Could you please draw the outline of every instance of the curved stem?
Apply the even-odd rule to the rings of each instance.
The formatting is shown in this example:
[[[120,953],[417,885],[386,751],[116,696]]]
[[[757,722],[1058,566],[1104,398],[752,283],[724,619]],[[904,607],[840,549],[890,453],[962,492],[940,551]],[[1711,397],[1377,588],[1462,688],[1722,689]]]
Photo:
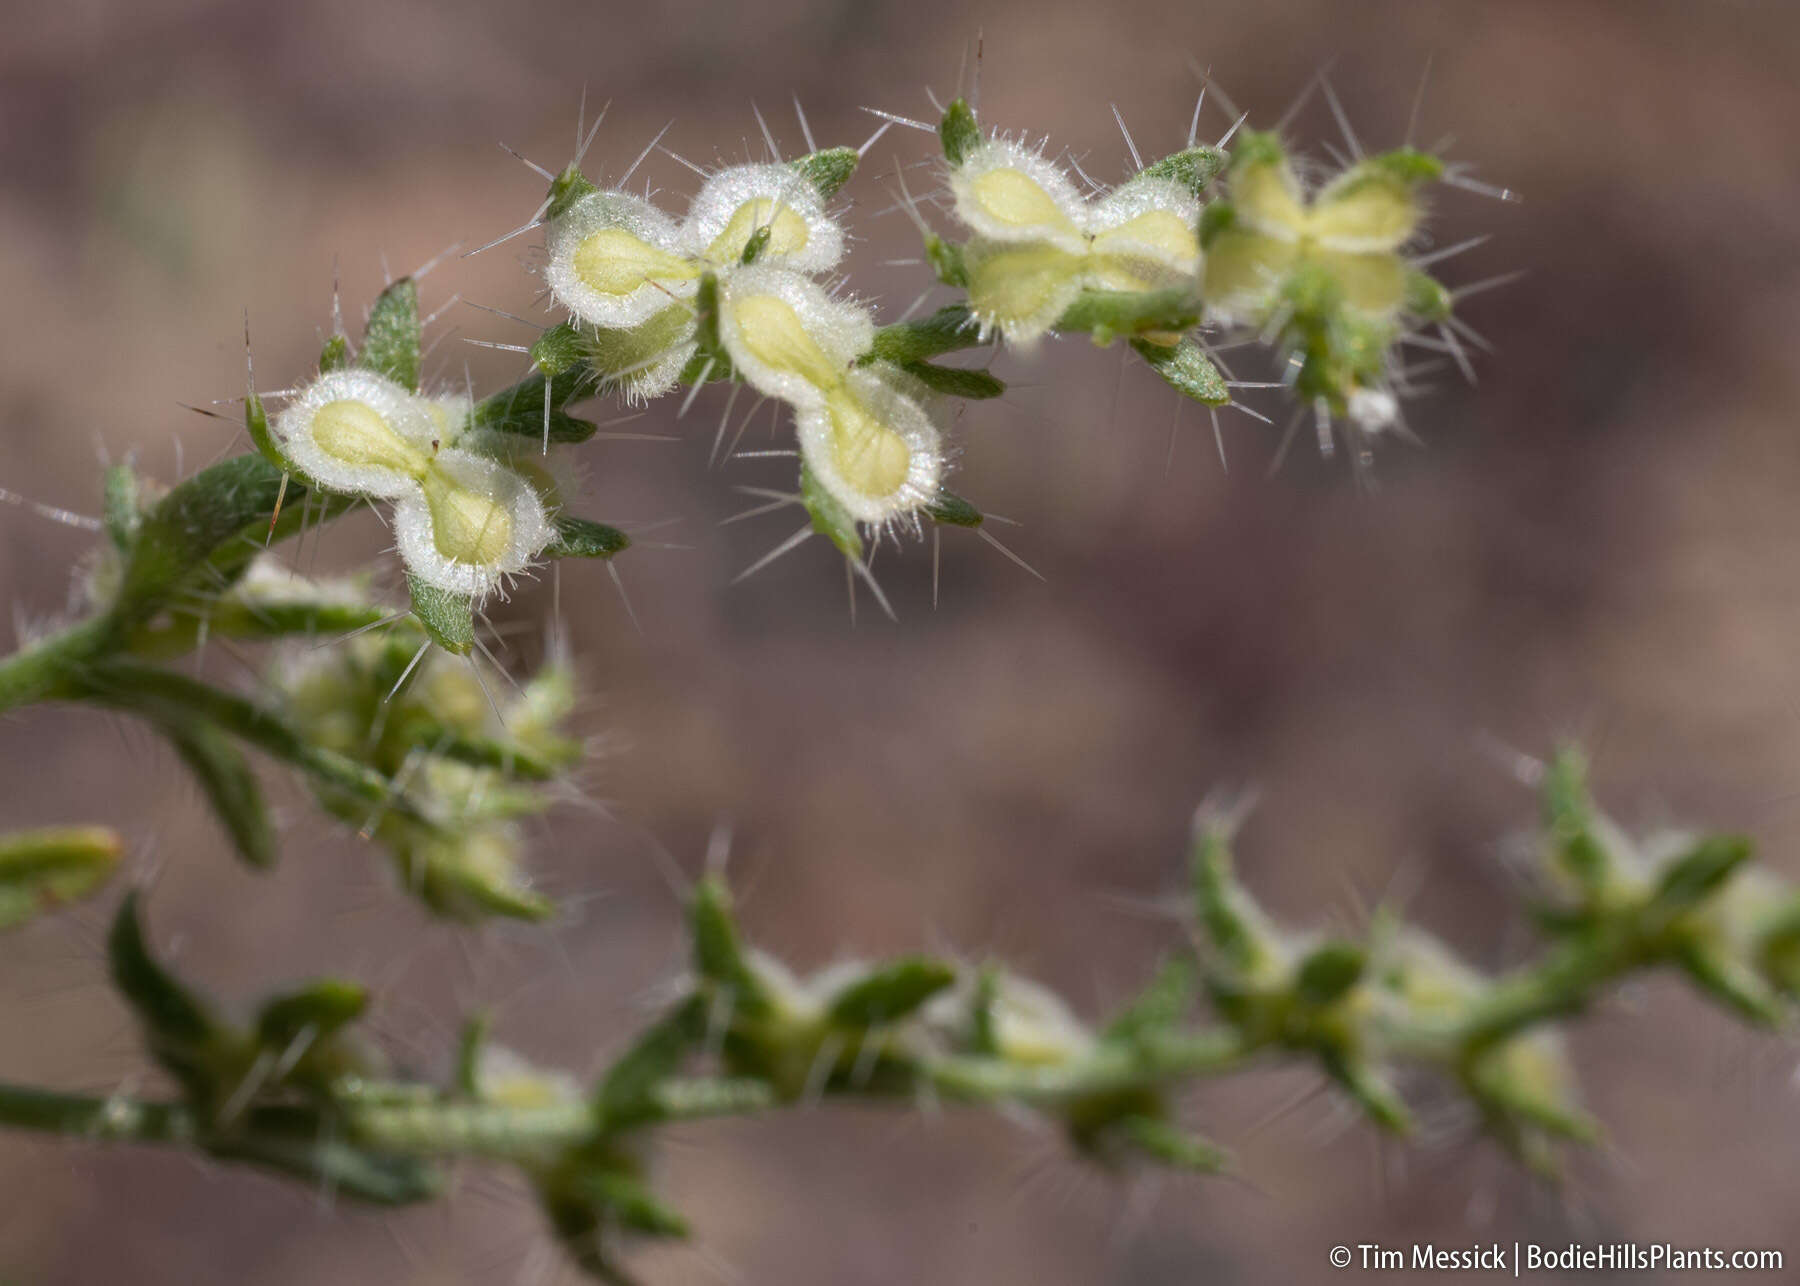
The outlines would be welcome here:
[[[117,630],[110,616],[102,615],[85,620],[39,640],[0,660],[0,713],[61,695],[73,670],[109,651],[117,642]]]
[[[60,1093],[33,1088],[0,1083],[0,1123],[10,1127],[102,1141],[185,1144],[193,1142],[199,1133],[192,1110],[183,1104],[149,1102],[118,1096],[103,1097]]]

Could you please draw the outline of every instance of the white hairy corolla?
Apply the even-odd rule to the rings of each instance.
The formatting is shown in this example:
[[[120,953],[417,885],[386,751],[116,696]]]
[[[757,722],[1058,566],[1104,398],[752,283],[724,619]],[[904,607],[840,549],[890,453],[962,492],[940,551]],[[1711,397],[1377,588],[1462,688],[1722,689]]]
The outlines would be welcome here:
[[[552,222],[549,229],[547,281],[554,298],[581,322],[604,328],[633,328],[670,306],[672,301],[692,297],[703,269],[682,251],[679,226],[652,203],[625,192],[590,192]]]
[[[372,371],[351,367],[324,373],[294,397],[270,426],[274,444],[295,471],[326,489],[383,498],[394,498],[414,489],[431,461],[436,424],[426,404],[405,387]]]
[[[754,257],[757,262],[815,275],[833,269],[843,255],[844,234],[826,212],[816,188],[801,173],[784,164],[730,166],[709,176],[679,224],[647,200],[619,191],[594,192],[578,199],[549,225],[547,278],[553,297],[583,326],[590,360],[605,384],[622,392],[628,402],[646,401],[672,389],[694,351],[697,320],[692,300],[705,273],[728,275],[738,269],[758,232],[767,232]]]
[[[409,573],[433,587],[480,598],[527,568],[554,535],[549,513],[554,504],[513,462],[464,448],[485,437],[470,428],[470,402],[466,396],[422,397],[372,371],[347,368],[327,372],[298,393],[271,426],[272,438],[283,459],[297,472],[324,489],[391,501],[396,545]]]
[[[691,259],[717,271],[738,266],[753,234],[766,227],[770,236],[755,261],[810,274],[826,273],[836,267],[843,254],[844,235],[838,224],[828,216],[816,187],[796,169],[782,164],[752,164],[723,168],[710,176],[692,201],[680,235],[683,247]]]
[[[1203,260],[1198,235],[1199,204],[1186,188],[1170,180],[1141,175],[1094,201],[1083,197],[1063,169],[1016,141],[995,137],[970,150],[949,177],[956,216],[977,235],[963,249],[971,311],[985,331],[1000,330],[1011,343],[1030,344],[1049,330],[1084,290],[1137,292],[1197,288]]]
[[[796,272],[761,266],[742,270],[721,282],[719,336],[738,373],[760,392],[794,407],[802,456],[818,483],[856,521],[879,525],[907,517],[937,496],[944,465],[941,436],[928,410],[929,392],[897,369],[884,364],[856,365],[873,343],[875,325],[864,307],[831,297],[822,287]]]
[[[394,499],[393,528],[400,556],[413,576],[440,589],[479,598],[499,587],[507,577],[522,573],[555,534],[541,494],[519,473],[496,460],[457,449],[439,451],[414,488]]]
[[[1256,322],[1272,307],[1283,282],[1301,265],[1314,266],[1328,274],[1350,310],[1366,318],[1387,319],[1396,316],[1407,302],[1408,265],[1401,252],[1418,231],[1424,215],[1415,179],[1390,160],[1375,157],[1348,167],[1308,198],[1288,157],[1271,143],[1257,145],[1238,158],[1231,171],[1228,190],[1234,220],[1208,243],[1204,290],[1210,315],[1224,322]]]

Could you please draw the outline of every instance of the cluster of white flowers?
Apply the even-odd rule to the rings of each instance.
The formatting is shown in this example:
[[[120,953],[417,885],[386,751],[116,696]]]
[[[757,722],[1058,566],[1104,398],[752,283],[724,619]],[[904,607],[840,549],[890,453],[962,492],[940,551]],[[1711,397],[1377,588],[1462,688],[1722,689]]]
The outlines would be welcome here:
[[[377,372],[353,366],[327,371],[297,393],[270,426],[273,444],[289,470],[321,489],[390,501],[396,546],[411,577],[433,587],[479,600],[524,570],[554,537],[553,515],[560,502],[557,486],[545,470],[494,435],[474,430],[471,403],[466,397],[425,398]]]
[[[587,192],[549,220],[547,278],[553,297],[579,327],[600,381],[637,401],[667,392],[696,359],[703,363],[697,381],[719,375],[723,365],[762,395],[788,404],[795,412],[801,455],[813,479],[851,519],[878,526],[908,519],[937,496],[945,455],[929,391],[894,365],[867,359],[876,334],[872,313],[864,304],[833,296],[817,278],[838,266],[845,234],[827,213],[820,193],[798,169],[777,163],[727,167],[709,176],[680,224],[642,198],[617,190]],[[714,324],[723,358],[700,356],[702,321]],[[698,296],[707,278],[716,283],[717,317],[702,319]]]
[[[1292,159],[1274,135],[1250,133],[1241,141],[1230,172],[1228,204],[1208,237],[1204,285],[1209,320],[1281,333],[1293,323],[1334,337],[1333,343],[1287,343],[1312,370],[1296,369],[1302,394],[1335,400],[1357,429],[1374,434],[1399,425],[1399,408],[1391,375],[1391,354],[1399,339],[1418,320],[1447,321],[1447,306],[1440,317],[1441,288],[1421,273],[1405,252],[1418,236],[1426,212],[1418,191],[1422,182],[1442,175],[1437,159],[1406,148],[1352,162],[1309,193],[1297,174]]]
[[[997,135],[970,149],[950,171],[949,184],[955,215],[976,235],[961,249],[968,278],[969,308],[987,334],[999,330],[1011,344],[1030,345],[1051,328],[1084,290],[1139,292],[1176,289],[1198,294],[1203,260],[1198,232],[1200,203],[1186,187],[1173,180],[1140,173],[1111,191],[1092,198],[1083,195],[1066,172],[1038,151]]]

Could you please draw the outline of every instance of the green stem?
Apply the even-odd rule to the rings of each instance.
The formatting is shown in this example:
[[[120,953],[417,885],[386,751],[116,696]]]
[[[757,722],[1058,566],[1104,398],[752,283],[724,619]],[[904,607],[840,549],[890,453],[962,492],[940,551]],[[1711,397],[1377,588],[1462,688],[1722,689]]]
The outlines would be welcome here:
[[[1469,1052],[1479,1052],[1531,1026],[1582,1008],[1599,987],[1641,966],[1654,954],[1640,936],[1623,926],[1601,936],[1556,949],[1546,959],[1496,980],[1475,1011],[1456,1029],[1455,1037]]]
[[[1157,1088],[1170,1082],[1233,1070],[1256,1051],[1234,1032],[1218,1030],[1154,1038],[1130,1044],[1103,1044],[1081,1059],[1062,1064],[1028,1065],[985,1056],[954,1056],[927,1062],[921,1067],[925,1080],[945,1096],[964,1101],[1011,1100],[1039,1105],[1128,1090]]]
[[[0,1083],[0,1125],[93,1140],[147,1143],[182,1144],[192,1143],[200,1131],[191,1109],[182,1104],[146,1102],[122,1097],[102,1097],[68,1094]]]
[[[340,753],[315,744],[276,713],[244,697],[172,671],[133,661],[114,659],[92,667],[69,696],[151,718],[200,719],[309,774],[323,786],[364,802],[389,808],[414,820],[427,821],[387,776]]]
[[[110,616],[101,615],[85,620],[35,642],[0,660],[0,713],[33,703],[64,696],[68,684],[80,667],[111,651],[118,644],[118,632]]]

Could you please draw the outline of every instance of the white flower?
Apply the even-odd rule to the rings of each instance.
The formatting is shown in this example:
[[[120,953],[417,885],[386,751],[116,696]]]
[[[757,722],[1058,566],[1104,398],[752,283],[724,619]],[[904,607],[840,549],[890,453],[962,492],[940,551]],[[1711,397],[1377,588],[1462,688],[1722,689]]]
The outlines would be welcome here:
[[[692,202],[681,232],[681,242],[689,257],[720,271],[738,265],[753,233],[767,227],[770,238],[756,261],[814,275],[832,270],[842,257],[844,237],[840,226],[826,215],[816,187],[800,173],[785,164],[754,164],[725,168],[710,176]]]
[[[1084,198],[1061,168],[1015,141],[994,137],[970,151],[949,177],[956,215],[977,234],[964,249],[971,310],[986,332],[999,329],[1014,343],[1029,344],[1050,329],[1084,290],[1139,292],[1185,287],[1197,291],[1202,259],[1198,236],[1199,203],[1183,185],[1157,177],[1136,177],[1095,202]]]
[[[937,495],[944,464],[941,436],[927,409],[930,393],[894,367],[855,365],[873,343],[874,325],[865,308],[830,297],[820,286],[795,272],[758,266],[735,273],[721,284],[720,337],[738,372],[758,391],[794,406],[802,455],[818,483],[857,521],[879,525],[909,516]]]
[[[393,527],[399,552],[410,573],[436,588],[480,598],[502,585],[505,578],[523,572],[555,535],[541,496],[520,474],[495,460],[452,448],[438,453],[415,487],[394,501]]]
[[[549,513],[559,502],[559,481],[538,462],[526,467],[511,459],[511,444],[471,428],[471,403],[465,394],[426,399],[371,371],[349,367],[325,373],[298,394],[271,426],[280,455],[294,470],[326,490],[391,500],[396,545],[409,573],[428,585],[479,599],[525,569],[555,535]]]
[[[412,490],[430,461],[436,425],[425,405],[404,387],[376,373],[358,368],[345,368],[323,374],[296,397],[271,424],[271,433],[282,455],[296,471],[327,489],[391,499]]]
[[[554,298],[581,322],[604,328],[633,328],[668,308],[672,302],[692,297],[703,269],[683,252],[680,232],[675,222],[650,202],[623,192],[594,192],[580,199],[549,227],[547,280]]]
[[[730,166],[708,177],[680,225],[648,201],[620,191],[595,192],[579,199],[550,225],[547,278],[554,298],[585,326],[589,358],[604,384],[622,392],[628,402],[646,401],[673,388],[694,351],[697,324],[692,300],[705,272],[726,276],[738,270],[753,235],[766,228],[768,235],[756,262],[813,274],[831,270],[843,255],[844,232],[826,214],[816,187],[786,164]]]

